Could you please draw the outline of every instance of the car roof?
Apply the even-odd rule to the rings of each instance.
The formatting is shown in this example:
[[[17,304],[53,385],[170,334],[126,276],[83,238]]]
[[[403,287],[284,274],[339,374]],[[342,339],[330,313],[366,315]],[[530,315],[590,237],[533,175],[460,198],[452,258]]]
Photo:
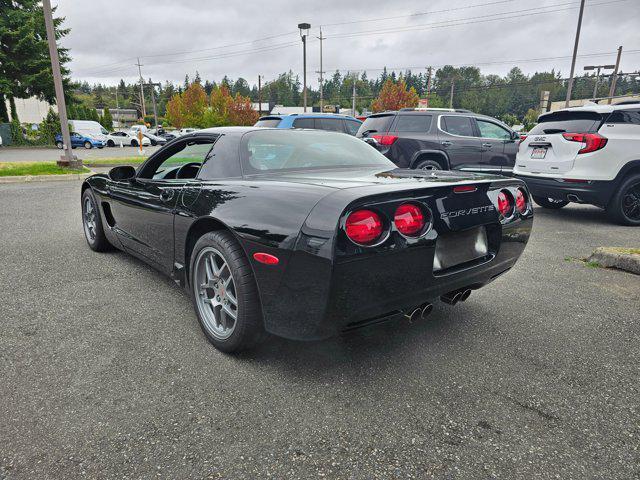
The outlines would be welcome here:
[[[259,120],[282,119],[286,117],[305,118],[332,118],[353,119],[361,121],[351,115],[343,114],[316,112],[311,113],[307,113],[277,114],[269,115],[261,117]]]
[[[542,116],[561,111],[572,112],[592,112],[604,114],[619,110],[636,109],[640,107],[640,101],[636,103],[610,104],[603,105],[594,103],[589,103],[583,106],[566,108],[555,110],[551,112],[546,112],[540,116]]]

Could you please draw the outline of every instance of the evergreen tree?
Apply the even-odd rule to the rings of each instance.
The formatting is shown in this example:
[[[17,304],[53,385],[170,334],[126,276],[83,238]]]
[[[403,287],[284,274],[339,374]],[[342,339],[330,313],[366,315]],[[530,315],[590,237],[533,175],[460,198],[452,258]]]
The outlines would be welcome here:
[[[113,119],[109,108],[105,106],[104,113],[104,114],[102,118],[101,124],[106,130],[111,131],[113,130]]]

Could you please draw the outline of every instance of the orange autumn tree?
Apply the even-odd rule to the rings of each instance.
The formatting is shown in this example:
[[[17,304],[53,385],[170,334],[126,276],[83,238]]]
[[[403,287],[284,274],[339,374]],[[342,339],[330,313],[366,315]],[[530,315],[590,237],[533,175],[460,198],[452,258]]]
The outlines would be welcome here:
[[[390,110],[398,110],[402,108],[413,108],[417,107],[419,101],[419,97],[414,87],[407,89],[406,84],[401,78],[396,84],[389,78],[383,86],[378,97],[372,103],[371,107],[374,112],[378,112]]]

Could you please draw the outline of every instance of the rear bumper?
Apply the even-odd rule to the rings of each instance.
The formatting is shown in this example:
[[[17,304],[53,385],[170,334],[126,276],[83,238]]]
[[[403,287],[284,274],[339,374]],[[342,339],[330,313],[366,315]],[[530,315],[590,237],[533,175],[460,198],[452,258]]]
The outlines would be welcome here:
[[[433,267],[437,233],[429,243],[391,251],[358,256],[334,263],[321,256],[298,250],[290,258],[288,272],[277,293],[270,298],[262,298],[265,327],[270,332],[284,337],[302,340],[323,339],[352,328],[391,318],[425,303],[434,301],[446,293],[464,288],[478,289],[513,267],[523,251],[529,238],[533,220],[531,214],[516,219],[505,225],[496,224],[486,225],[493,230],[495,248],[491,248],[489,257],[462,266],[445,274],[434,274]]]
[[[615,190],[615,181],[592,181],[588,183],[570,183],[559,181],[553,178],[536,177],[516,174],[512,176],[525,182],[532,195],[535,196],[579,203],[585,203],[605,207],[609,202]]]

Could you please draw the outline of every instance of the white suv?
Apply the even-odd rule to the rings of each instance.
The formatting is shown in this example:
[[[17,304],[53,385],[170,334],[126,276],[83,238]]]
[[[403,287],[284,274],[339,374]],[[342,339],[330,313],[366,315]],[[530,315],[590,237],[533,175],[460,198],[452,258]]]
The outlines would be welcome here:
[[[615,105],[591,105],[560,110],[541,115],[537,124],[520,143],[513,174],[526,182],[536,203],[545,208],[561,208],[571,202],[592,204],[604,208],[611,219],[625,225],[640,226],[640,102]]]

